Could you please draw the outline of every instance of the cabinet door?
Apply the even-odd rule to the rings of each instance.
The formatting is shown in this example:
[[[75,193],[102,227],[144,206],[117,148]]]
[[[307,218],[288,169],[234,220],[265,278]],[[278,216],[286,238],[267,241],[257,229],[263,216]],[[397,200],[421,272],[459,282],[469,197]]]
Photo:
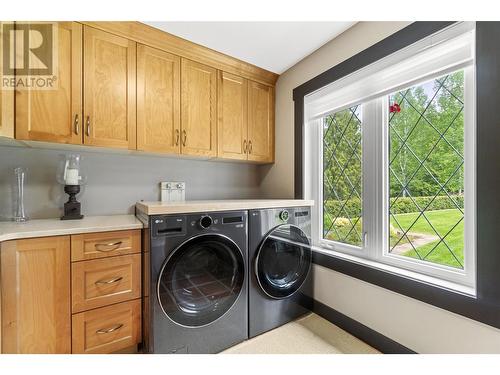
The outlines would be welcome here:
[[[217,80],[217,69],[182,58],[181,66],[181,154],[210,157],[216,156],[216,135],[217,127],[216,110]]]
[[[12,90],[2,89],[2,86],[0,86],[0,137],[5,137],[14,138],[14,93]],[[0,51],[4,51],[3,46],[3,35],[2,33],[3,29],[2,22],[0,22]],[[0,82],[2,82],[3,76],[3,57],[0,61]]]
[[[82,25],[75,22],[61,22],[57,24],[58,46],[57,51],[58,55],[57,84],[56,88],[43,90],[35,89],[16,90],[16,139],[55,142],[61,143],[82,144]]]
[[[5,242],[1,244],[1,253],[2,333],[2,353],[71,353],[70,266],[70,236],[58,236]]]
[[[218,94],[218,157],[241,160],[247,160],[247,94],[247,80],[229,73],[219,71]]]
[[[248,160],[260,162],[274,162],[274,88],[253,81],[249,81],[248,90]]]
[[[136,149],[136,43],[127,39],[99,30],[84,26],[84,108],[85,124],[84,143],[90,145],[132,149]]]
[[[171,54],[163,51],[142,45],[137,45],[137,150],[179,154],[180,150],[180,57]]]

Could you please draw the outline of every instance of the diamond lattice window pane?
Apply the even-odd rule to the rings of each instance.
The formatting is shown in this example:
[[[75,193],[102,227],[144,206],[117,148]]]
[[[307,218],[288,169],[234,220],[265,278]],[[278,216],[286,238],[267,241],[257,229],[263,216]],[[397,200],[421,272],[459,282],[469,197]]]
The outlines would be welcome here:
[[[389,249],[390,253],[457,268],[463,268],[464,262],[464,120],[464,71],[459,71],[389,95],[389,126],[390,147],[389,154],[389,173],[390,195],[389,214],[390,220]]]
[[[361,236],[362,230],[362,181],[361,177],[362,169],[362,154],[361,149],[362,131],[361,104],[335,113],[323,118],[323,230],[323,238],[356,246],[361,246],[362,240]]]

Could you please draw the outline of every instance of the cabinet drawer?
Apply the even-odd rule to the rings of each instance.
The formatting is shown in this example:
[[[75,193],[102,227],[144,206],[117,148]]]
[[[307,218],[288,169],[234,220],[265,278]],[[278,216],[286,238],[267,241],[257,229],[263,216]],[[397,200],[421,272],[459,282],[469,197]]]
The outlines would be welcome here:
[[[137,253],[141,251],[141,230],[127,230],[125,231],[120,231],[96,233],[92,233],[76,235],[71,235],[71,261],[78,261],[126,254]]]
[[[140,297],[141,295],[141,254],[135,254],[103,259],[72,263],[72,309],[73,313],[95,308]]]
[[[141,300],[138,299],[72,315],[72,353],[109,353],[132,346],[139,343],[141,339]]]

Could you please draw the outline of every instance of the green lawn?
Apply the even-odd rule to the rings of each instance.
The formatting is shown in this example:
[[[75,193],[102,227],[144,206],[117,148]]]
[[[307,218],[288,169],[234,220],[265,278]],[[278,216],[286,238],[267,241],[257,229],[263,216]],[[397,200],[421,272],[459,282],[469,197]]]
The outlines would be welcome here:
[[[459,262],[456,260],[443,243],[439,244],[425,260],[454,267],[461,268],[460,262],[463,266],[464,255],[463,257],[464,239],[464,224],[462,220],[445,239],[447,244],[454,253]],[[462,215],[459,210],[455,209],[431,211],[426,212],[426,216],[442,237],[458,222]],[[410,233],[423,233],[435,235],[435,233],[424,217],[420,217],[410,231]],[[405,231],[415,220],[418,216],[418,213],[403,214],[395,215],[397,220]],[[440,241],[435,241],[423,246],[416,248],[422,258],[428,254],[428,252]],[[403,255],[419,259],[419,257],[413,249],[403,254]],[[397,229],[399,229],[394,219],[391,218],[391,224]]]
[[[423,258],[430,262],[461,268],[464,261],[463,251],[464,245],[464,224],[462,220],[445,239],[447,244],[454,253],[455,257],[451,254],[445,245],[441,243],[428,255],[427,255],[439,241],[438,240],[416,248],[420,256],[420,258],[413,249],[402,254],[402,255],[418,259]],[[458,222],[462,215],[458,209],[447,209],[445,210],[427,211],[426,216],[442,237]],[[338,225],[324,236],[326,238],[349,243],[353,245],[360,246],[361,242],[355,231],[351,231],[351,226],[347,219],[342,219],[345,221],[344,225]],[[422,215],[408,233],[411,240],[412,238],[411,233],[419,233],[435,235],[435,232]],[[418,213],[396,214],[396,218],[403,230],[407,230],[419,215]],[[390,244],[391,248],[397,243],[400,245],[408,242],[406,237],[398,242],[400,235],[391,234],[390,239]],[[361,224],[361,219],[356,224],[357,233],[362,233]],[[395,229],[401,230],[392,217],[391,223]],[[325,218],[326,229],[331,223],[331,219]],[[356,222],[356,218],[351,218],[352,222]]]

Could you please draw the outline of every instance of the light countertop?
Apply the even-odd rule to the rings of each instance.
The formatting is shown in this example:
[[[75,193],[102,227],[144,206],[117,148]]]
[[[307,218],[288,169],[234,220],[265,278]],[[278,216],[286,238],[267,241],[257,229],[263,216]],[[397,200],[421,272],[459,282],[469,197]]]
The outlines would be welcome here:
[[[88,216],[80,220],[71,220],[63,221],[58,218],[48,219],[35,219],[22,223],[18,223],[10,221],[0,222],[0,242],[9,240],[85,233],[113,231],[118,230],[139,229],[143,228],[143,223],[133,215],[108,215],[106,216]],[[279,199],[272,199],[260,200],[201,200],[178,202],[140,202],[136,204],[137,209],[147,215],[205,212],[257,209],[311,206],[315,203],[309,200]]]
[[[0,242],[10,240],[39,237],[54,236],[84,233],[113,231],[117,230],[140,229],[144,226],[134,215],[109,215],[107,216],[89,216],[79,220],[67,220],[63,221],[58,218],[54,219],[34,219],[23,223],[9,222],[0,222]]]
[[[137,202],[136,207],[138,210],[147,215],[176,214],[189,213],[223,211],[255,209],[278,208],[313,206],[315,201],[309,200],[287,199],[248,199],[246,200],[196,200],[177,202],[162,202],[158,201],[150,202]]]

